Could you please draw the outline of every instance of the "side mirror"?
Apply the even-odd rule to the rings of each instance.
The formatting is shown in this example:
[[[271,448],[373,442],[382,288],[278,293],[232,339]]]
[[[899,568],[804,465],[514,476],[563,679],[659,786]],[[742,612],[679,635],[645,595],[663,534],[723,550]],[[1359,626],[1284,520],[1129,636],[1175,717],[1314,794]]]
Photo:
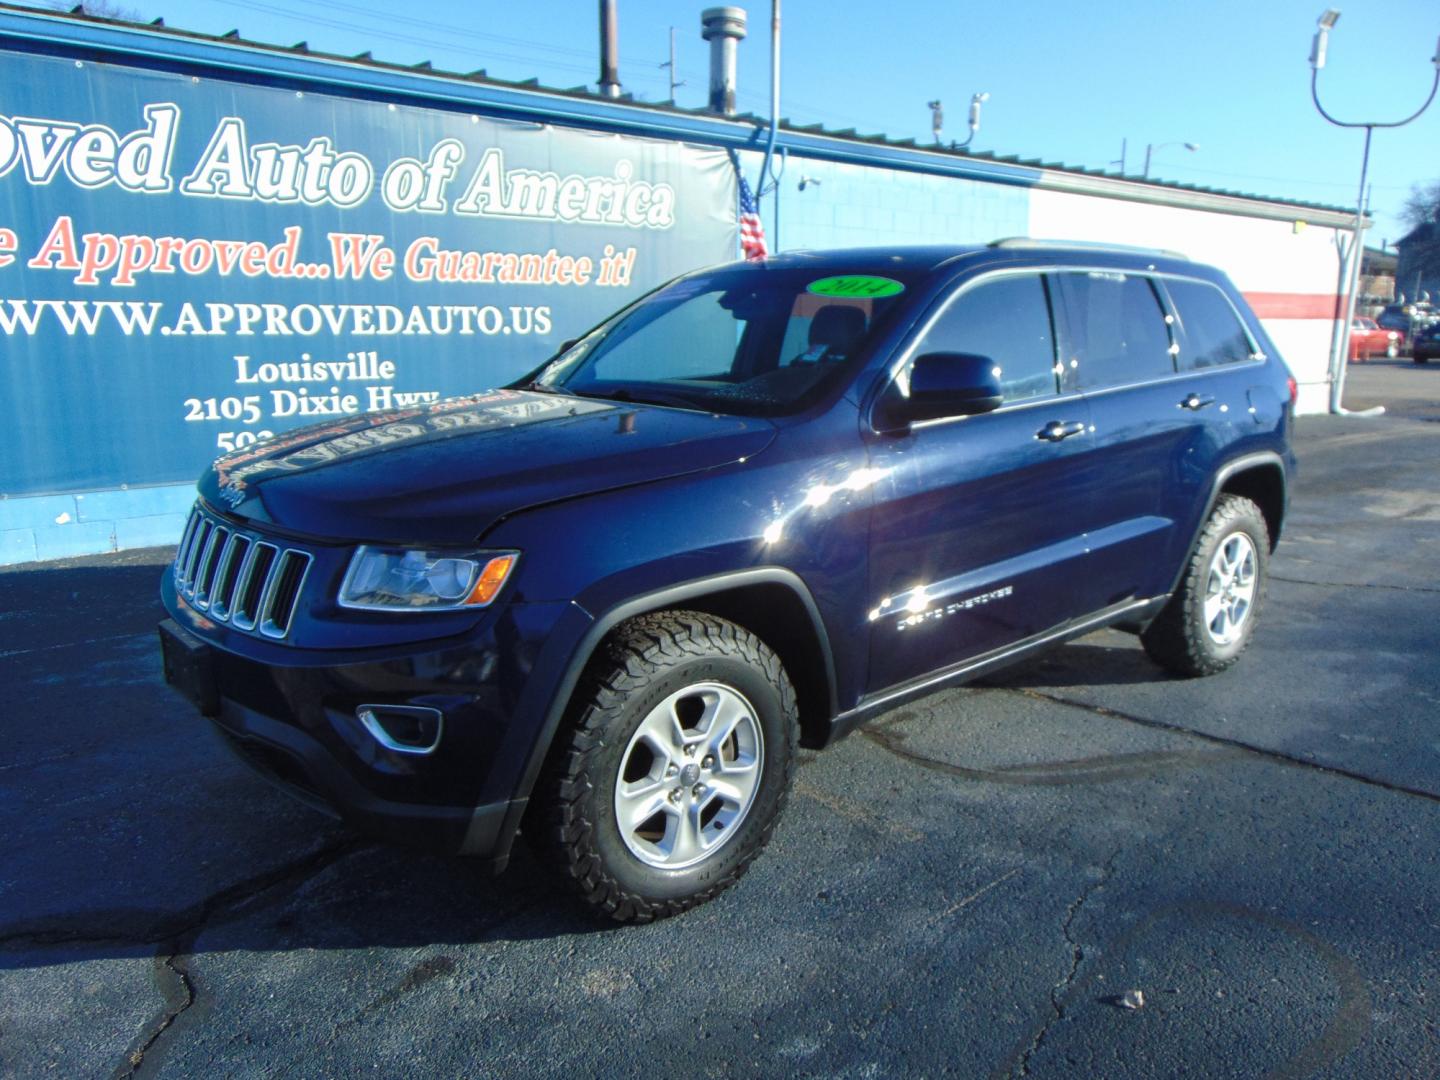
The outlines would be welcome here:
[[[892,385],[883,408],[885,426],[903,427],[909,424],[927,420],[985,413],[997,408],[1004,402],[997,366],[993,359],[975,354],[938,352],[925,354],[913,360],[909,376],[909,393],[904,395],[900,380]]]

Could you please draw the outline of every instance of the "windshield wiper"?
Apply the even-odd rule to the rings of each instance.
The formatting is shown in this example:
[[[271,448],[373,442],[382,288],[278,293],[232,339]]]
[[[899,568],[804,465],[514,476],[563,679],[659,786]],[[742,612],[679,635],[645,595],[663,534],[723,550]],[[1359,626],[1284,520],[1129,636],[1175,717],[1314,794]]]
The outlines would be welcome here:
[[[646,404],[685,409],[695,411],[703,411],[702,406],[687,398],[662,392],[646,390],[638,392],[623,388],[603,392],[585,393],[570,391],[581,396],[612,400],[631,403]]]

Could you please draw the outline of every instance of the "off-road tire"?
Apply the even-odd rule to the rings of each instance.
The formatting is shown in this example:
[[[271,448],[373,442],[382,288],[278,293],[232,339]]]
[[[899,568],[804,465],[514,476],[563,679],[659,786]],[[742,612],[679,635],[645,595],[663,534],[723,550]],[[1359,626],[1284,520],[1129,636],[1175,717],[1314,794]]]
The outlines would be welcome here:
[[[1267,579],[1270,542],[1267,523],[1257,504],[1241,495],[1222,494],[1206,523],[1178,587],[1163,611],[1141,635],[1142,644],[1153,661],[1173,672],[1187,677],[1215,674],[1233,665],[1250,642],[1262,607]],[[1239,531],[1245,533],[1254,549],[1256,587],[1237,640],[1223,645],[1216,642],[1208,631],[1204,611],[1208,578],[1218,549]]]
[[[715,897],[739,878],[770,839],[789,792],[796,753],[798,714],[794,689],[776,654],[748,630],[715,616],[689,611],[668,611],[639,617],[619,626],[600,647],[577,688],[531,802],[539,826],[530,830],[544,857],[591,907],[618,921],[640,923],[676,915]],[[696,865],[670,871],[646,864],[632,852],[621,835],[613,800],[625,750],[641,722],[670,694],[697,683],[722,684],[740,692],[752,707],[764,741],[759,786],[734,834]]]

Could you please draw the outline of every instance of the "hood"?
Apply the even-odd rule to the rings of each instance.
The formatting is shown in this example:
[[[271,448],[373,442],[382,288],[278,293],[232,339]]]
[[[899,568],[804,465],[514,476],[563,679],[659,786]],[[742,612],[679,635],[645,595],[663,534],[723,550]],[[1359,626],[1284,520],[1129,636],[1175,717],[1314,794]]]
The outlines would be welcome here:
[[[762,420],[534,392],[500,390],[407,410],[365,414],[300,429],[219,458],[200,480],[200,494],[208,502],[249,520],[316,537],[403,543],[471,544],[504,516],[545,503],[673,477],[732,463],[762,451],[774,438],[776,428]]]

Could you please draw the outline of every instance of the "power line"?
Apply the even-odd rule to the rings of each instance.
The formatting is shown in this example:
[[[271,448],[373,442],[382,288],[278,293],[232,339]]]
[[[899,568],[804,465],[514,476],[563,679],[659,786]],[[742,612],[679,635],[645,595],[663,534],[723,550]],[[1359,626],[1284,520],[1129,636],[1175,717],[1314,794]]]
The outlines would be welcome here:
[[[487,33],[449,24],[407,16],[396,16],[383,12],[376,12],[361,5],[346,3],[341,0],[308,0],[311,6],[323,7],[346,13],[366,16],[389,23],[396,22],[414,27],[436,30],[448,36],[456,36],[497,42],[520,47],[531,51],[548,52],[594,61],[596,57],[593,51],[550,44],[522,38]],[[631,56],[621,56],[621,63],[654,63]]]
[[[1197,173],[1229,177],[1238,179],[1257,180],[1268,182],[1348,189],[1354,186],[1352,182],[1332,181],[1325,181],[1303,178],[1273,176],[1200,168],[1186,165],[1176,167],[1176,172]],[[1411,185],[1395,185],[1373,184],[1369,186],[1379,189],[1408,191]]]
[[[429,48],[453,51],[456,37],[499,42],[525,49],[593,60],[593,54],[587,51],[543,44],[519,38],[484,33],[408,16],[391,16],[337,0],[310,0],[310,5],[385,22],[385,40]],[[351,31],[367,29],[341,20],[257,0],[214,0],[224,6],[284,17],[304,25]],[[485,61],[501,60],[529,67],[541,66],[563,71],[594,73],[593,63],[582,64],[548,57],[534,57],[489,49],[482,55]],[[629,56],[621,60],[632,67],[624,77],[626,83],[668,90],[668,76],[649,72],[656,62]],[[856,123],[852,116],[817,107],[788,98],[781,98],[782,107],[788,112],[797,112],[831,119],[847,125]],[[760,112],[768,108],[768,97],[760,91],[741,91],[736,95]],[[449,35],[450,40],[396,30],[397,26],[441,31]],[[699,78],[691,68],[681,68],[679,73],[688,82]]]
[[[253,0],[217,0],[226,6],[251,10],[262,13],[282,16],[306,26],[321,27],[350,31],[369,29],[335,19],[312,14],[296,14],[293,10]],[[593,67],[547,58],[542,60],[488,49],[483,55],[486,61],[499,59],[528,66],[545,65],[555,69],[592,72]],[[385,41],[416,45],[428,49],[453,50],[456,43],[420,35],[404,33],[388,27],[385,32]]]

